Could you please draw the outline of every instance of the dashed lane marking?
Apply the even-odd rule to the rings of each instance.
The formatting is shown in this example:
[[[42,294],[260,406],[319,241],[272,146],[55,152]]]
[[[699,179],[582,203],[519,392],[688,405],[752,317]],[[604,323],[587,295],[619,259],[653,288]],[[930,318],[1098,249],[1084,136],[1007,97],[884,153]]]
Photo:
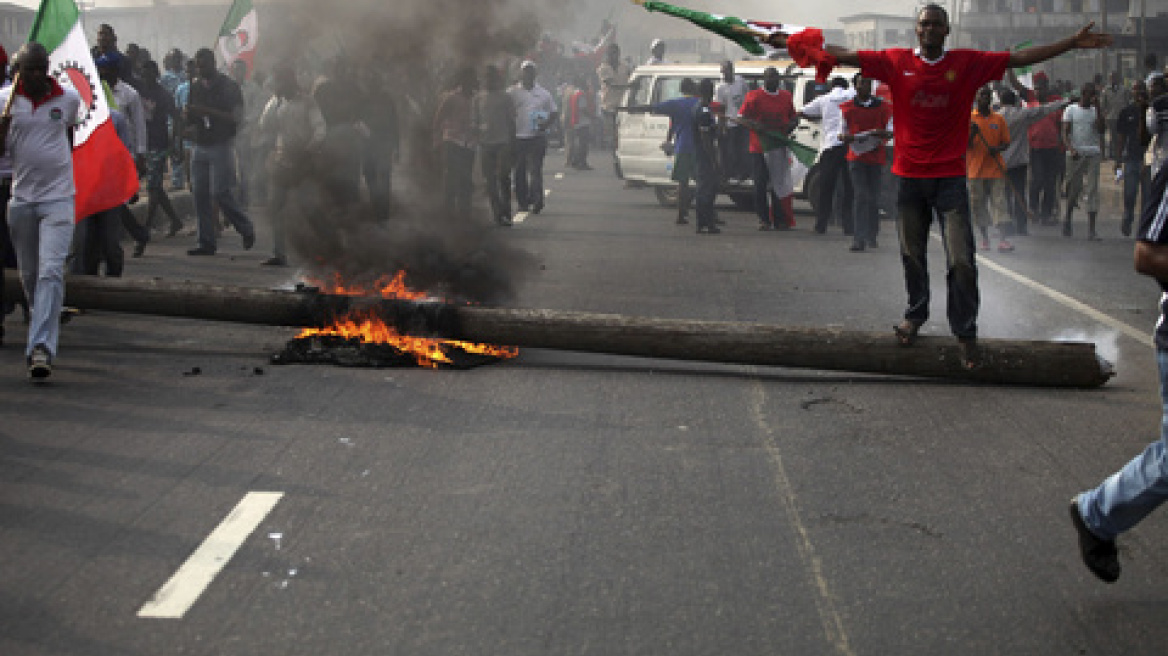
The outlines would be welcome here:
[[[282,497],[283,492],[249,492],[191,555],[175,573],[138,612],[139,618],[181,619],[230,560],[246,539],[271,511]]]

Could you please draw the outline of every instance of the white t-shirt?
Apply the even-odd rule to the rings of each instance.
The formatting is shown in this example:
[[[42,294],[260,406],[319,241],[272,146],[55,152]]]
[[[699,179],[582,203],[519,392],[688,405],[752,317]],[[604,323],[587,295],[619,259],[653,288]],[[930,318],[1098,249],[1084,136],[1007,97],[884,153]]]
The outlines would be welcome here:
[[[34,108],[31,100],[19,94],[12,104],[12,121],[7,140],[7,153],[12,157],[13,171],[13,200],[24,203],[41,202],[66,199],[75,195],[72,152],[68,137],[68,129],[78,124],[83,102],[77,92],[64,87],[61,93]],[[0,91],[0,106],[6,103],[13,89],[9,87]]]
[[[537,83],[529,90],[517,83],[508,90],[516,109],[516,138],[531,138],[544,135],[545,130],[540,127],[551,115],[557,112],[554,101],[550,93]]]
[[[726,118],[731,119],[737,118],[749,88],[745,79],[735,74],[734,80],[730,82],[720,81],[715,88],[714,99],[724,107]]]
[[[840,137],[843,127],[843,119],[841,105],[855,97],[855,91],[849,88],[833,87],[830,92],[817,97],[803,107],[801,112],[809,117],[822,119],[822,135],[820,145],[821,151],[842,145]]]
[[[1085,108],[1078,104],[1074,104],[1067,107],[1063,113],[1063,123],[1070,126],[1070,145],[1078,152],[1083,155],[1101,155],[1099,136],[1095,124],[1098,116],[1096,107]]]

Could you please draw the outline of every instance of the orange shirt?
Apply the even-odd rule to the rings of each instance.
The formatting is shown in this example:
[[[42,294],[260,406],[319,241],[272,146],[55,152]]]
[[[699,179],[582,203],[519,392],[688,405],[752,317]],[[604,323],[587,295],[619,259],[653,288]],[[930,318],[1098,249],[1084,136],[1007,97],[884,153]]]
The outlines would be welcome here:
[[[967,152],[967,177],[971,179],[991,179],[1004,177],[1004,161],[1000,152],[991,155],[987,146],[994,147],[1004,145],[1011,141],[1006,121],[1000,114],[991,111],[990,116],[982,116],[975,110],[972,114],[971,121],[979,130],[981,136],[974,136]]]

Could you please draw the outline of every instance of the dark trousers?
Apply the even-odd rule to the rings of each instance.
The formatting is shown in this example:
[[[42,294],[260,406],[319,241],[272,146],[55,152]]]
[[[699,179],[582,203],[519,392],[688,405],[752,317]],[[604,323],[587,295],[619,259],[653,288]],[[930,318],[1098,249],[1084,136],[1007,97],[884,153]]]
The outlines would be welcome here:
[[[696,164],[696,182],[695,205],[697,224],[697,228],[712,228],[716,227],[715,201],[717,196],[719,185],[719,176],[715,162],[698,154]]]
[[[80,275],[100,275],[101,263],[105,261],[105,275],[111,277],[120,277],[124,269],[124,252],[120,244],[123,231],[123,220],[121,211],[124,205],[86,217],[76,225],[74,239],[75,249],[71,272]]]
[[[1062,151],[1057,148],[1031,149],[1030,158],[1031,175],[1030,186],[1030,206],[1033,214],[1040,220],[1050,220],[1054,218],[1058,179],[1064,157]]]
[[[1147,202],[1148,196],[1148,190],[1151,183],[1150,174],[1150,168],[1141,161],[1127,162],[1126,160],[1123,164],[1123,205],[1124,209],[1122,223],[1126,230],[1130,228],[1134,220],[1137,204],[1137,195],[1140,199],[1142,204]]]
[[[569,138],[571,142],[571,147],[568,164],[573,167],[580,168],[588,166],[587,158],[588,158],[591,135],[591,126],[586,125],[571,128],[569,132]]]
[[[884,165],[857,161],[848,162],[848,172],[854,192],[854,232],[853,243],[858,246],[864,246],[875,241],[878,232],[879,218],[879,203]]]
[[[469,215],[473,184],[472,180],[475,150],[447,141],[444,146],[445,207],[452,212]]]
[[[947,260],[947,313],[951,331],[957,338],[974,338],[977,334],[976,320],[979,308],[978,282],[967,180],[964,176],[945,178],[901,178],[898,199],[898,226],[908,302],[904,318],[918,325],[925,323],[929,316],[930,291],[927,260],[927,251],[930,228],[934,217],[938,219]]]
[[[1006,206],[1008,214],[1013,222],[1017,234],[1022,235],[1028,234],[1028,215],[1025,197],[1027,189],[1028,165],[1023,165],[1007,169],[1005,181]]]
[[[841,219],[843,232],[848,235],[854,231],[852,211],[854,204],[852,181],[848,173],[848,167],[846,159],[847,146],[841,145],[823,151],[817,163],[819,182],[815,208],[817,215],[815,230],[820,233],[825,232],[833,217],[834,199],[837,185],[842,184],[843,192]]]
[[[775,222],[772,218],[772,208],[779,207],[779,199],[769,190],[769,172],[763,153],[750,153],[750,158],[752,162],[752,176],[754,188],[754,204],[755,210],[761,224],[766,226],[775,227]]]
[[[730,179],[742,180],[751,174],[751,161],[749,149],[749,130],[743,126],[733,125],[727,127],[719,142],[719,146],[723,172]]]
[[[369,192],[371,205],[376,219],[383,222],[389,219],[390,200],[392,187],[392,165],[393,155],[392,148],[386,139],[375,136],[366,140],[363,145],[362,164],[362,172],[366,186]]]
[[[502,144],[482,144],[481,149],[481,168],[492,213],[492,217],[497,221],[511,219],[512,178],[511,174],[513,163],[512,145],[508,143]]]
[[[543,165],[547,147],[546,137],[518,138],[515,143],[515,155],[514,178],[515,197],[521,211],[534,208],[541,208],[544,204]]]

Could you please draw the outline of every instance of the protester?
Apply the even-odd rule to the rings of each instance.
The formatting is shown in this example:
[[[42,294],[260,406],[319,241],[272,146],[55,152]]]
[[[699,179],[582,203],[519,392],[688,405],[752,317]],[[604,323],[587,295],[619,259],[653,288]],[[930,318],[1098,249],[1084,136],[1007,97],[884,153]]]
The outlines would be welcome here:
[[[481,168],[493,218],[499,225],[508,227],[512,225],[511,198],[511,171],[513,164],[513,144],[516,133],[516,112],[512,98],[504,89],[503,74],[497,66],[489,65],[485,73],[485,91],[476,97],[473,107],[473,122],[479,139],[481,155]]]
[[[1099,179],[1102,156],[1101,138],[1105,129],[1104,118],[1098,108],[1098,93],[1093,83],[1088,82],[1083,85],[1079,103],[1067,107],[1063,112],[1064,143],[1067,150],[1066,179],[1066,195],[1067,201],[1062,235],[1070,238],[1073,234],[1072,214],[1085,188],[1086,194],[1086,208],[1088,215],[1088,240],[1100,240],[1095,227],[1099,208]]]
[[[1119,535],[1133,528],[1168,498],[1168,349],[1168,231],[1165,220],[1168,215],[1168,169],[1161,169],[1153,180],[1150,201],[1144,205],[1134,254],[1135,268],[1140,273],[1154,278],[1161,286],[1161,312],[1154,335],[1163,413],[1159,440],[1150,444],[1146,449],[1096,487],[1075,496],[1070,505],[1071,522],[1077,533],[1081,558],[1088,569],[1098,578],[1109,583],[1116,582],[1121,573],[1116,540]]]
[[[647,65],[660,65],[665,63],[666,44],[661,38],[655,38],[650,45],[650,50],[651,56],[646,62]]]
[[[266,210],[273,229],[273,256],[261,263],[268,266],[285,266],[288,260],[286,247],[287,231],[287,201],[290,194],[294,194],[312,180],[315,155],[324,139],[326,131],[325,122],[312,97],[300,88],[293,67],[282,63],[273,70],[274,95],[266,105],[259,119],[257,129],[261,138],[269,139],[274,145],[267,167],[269,178],[267,187],[269,194]]]
[[[1151,103],[1146,116],[1146,124],[1153,140],[1150,175],[1154,178],[1168,158],[1168,81],[1163,74],[1155,74],[1150,77],[1151,81],[1148,86]]]
[[[855,97],[857,92],[849,88],[846,78],[837,77],[832,80],[831,88],[828,93],[817,96],[800,110],[799,116],[821,122],[820,152],[817,167],[817,195],[813,202],[817,217],[814,229],[817,234],[824,234],[833,217],[834,201],[838,186],[842,186],[842,201],[841,222],[843,233],[847,235],[853,234],[853,183],[850,177],[847,157],[848,149],[840,139],[842,124],[841,105]]]
[[[1070,101],[1058,101],[1032,107],[1020,107],[1017,94],[1013,90],[1005,89],[999,95],[1002,105],[999,112],[1006,121],[1007,127],[1011,136],[1010,143],[1003,156],[1006,168],[1005,187],[1007,212],[1014,223],[1015,234],[1021,236],[1029,236],[1029,220],[1030,210],[1026,200],[1028,172],[1031,152],[1029,138],[1030,127],[1052,113],[1062,109]]]
[[[331,71],[326,75],[319,76],[313,85],[312,94],[327,126],[326,136],[321,148],[321,165],[317,168],[330,202],[339,207],[349,207],[359,201],[363,142],[369,136],[368,128],[360,121],[362,100],[359,86],[347,56],[339,56],[332,63]]]
[[[57,355],[61,312],[63,307],[65,262],[73,235],[75,213],[72,150],[73,132],[82,115],[83,108],[80,96],[72,90],[62,88],[49,73],[49,54],[43,45],[33,42],[23,45],[14,58],[19,84],[0,91],[0,106],[6,105],[11,94],[15,94],[11,107],[11,115],[0,119],[0,149],[11,155],[13,170],[12,196],[8,208],[9,229],[26,299],[32,301],[26,356],[29,378],[40,382],[50,376]]]
[[[1144,162],[1151,138],[1145,119],[1150,104],[1147,90],[1142,80],[1137,80],[1132,87],[1132,103],[1122,109],[1117,116],[1113,141],[1117,155],[1115,163],[1115,173],[1123,181],[1123,215],[1120,232],[1126,237],[1131,235],[1135,215],[1137,195],[1141,201],[1146,202],[1150,183],[1149,169]]]
[[[873,80],[857,74],[854,81],[855,98],[845,102],[840,106],[842,118],[841,142],[847,150],[848,173],[854,188],[854,208],[852,214],[854,218],[852,252],[862,252],[868,248],[876,248],[879,223],[879,202],[886,159],[886,143],[892,136],[892,111],[891,104],[872,94]]]
[[[714,101],[715,90],[713,81],[704,77],[698,85],[699,104],[696,108],[692,123],[694,147],[694,166],[696,181],[696,217],[698,234],[717,234],[721,232],[717,225],[717,218],[714,206],[721,178],[718,168],[718,146],[717,142],[718,120],[711,106]]]
[[[743,77],[736,74],[733,61],[727,60],[722,63],[721,70],[722,78],[715,88],[713,100],[721,106],[725,118],[719,138],[722,172],[728,179],[740,181],[747,179],[750,175],[749,139],[750,135],[749,130],[736,121],[750,88]]]
[[[971,212],[981,236],[980,245],[981,251],[990,249],[989,226],[996,226],[999,231],[998,252],[1012,252],[1014,248],[1007,238],[1008,217],[1004,207],[1005,164],[1001,154],[1009,147],[1011,136],[1005,118],[992,110],[993,92],[989,87],[984,87],[977,92],[975,109],[971,117],[967,150],[967,167]]]
[[[1106,133],[1109,146],[1109,157],[1118,161],[1121,155],[1116,146],[1118,116],[1122,110],[1129,106],[1133,101],[1132,90],[1124,85],[1122,73],[1118,70],[1111,71],[1110,84],[1100,89],[1100,107],[1106,119]]]
[[[8,210],[8,203],[11,198],[12,174],[12,163],[11,158],[7,152],[0,152],[0,345],[2,347],[5,333],[4,324],[5,316],[15,309],[16,302],[6,299],[4,289],[5,269],[16,268],[16,258],[10,238],[7,218]],[[11,84],[7,74],[8,68],[8,56],[6,51],[0,46],[0,89],[8,89]]]
[[[1028,130],[1030,173],[1029,199],[1032,213],[1042,225],[1057,225],[1056,210],[1059,182],[1065,163],[1061,133],[1061,112],[1056,111],[1035,122]],[[1034,75],[1035,88],[1032,93],[1026,89],[1018,89],[1028,99],[1042,106],[1060,101],[1061,97],[1050,90],[1047,76],[1041,71]]]
[[[591,140],[593,124],[596,118],[595,93],[590,84],[583,76],[577,76],[572,86],[573,90],[569,98],[565,111],[567,127],[566,137],[570,145],[568,166],[580,170],[592,170],[588,162],[589,144]]]
[[[258,164],[262,161],[261,144],[255,133],[255,127],[271,95],[263,88],[262,77],[258,71],[250,75],[248,64],[240,58],[231,64],[230,71],[232,80],[239,86],[243,100],[243,116],[238,126],[235,141],[237,168],[239,175],[239,201],[245,208],[253,203],[253,198],[265,199],[264,188],[263,167]]]
[[[788,230],[794,224],[793,204],[793,181],[791,175],[788,148],[768,133],[789,134],[797,125],[799,120],[795,110],[791,93],[781,87],[781,78],[776,67],[767,67],[763,73],[763,87],[748,93],[739,114],[739,121],[751,129],[750,150],[753,165],[754,205],[759,221],[759,230]]]
[[[113,27],[103,23],[98,28],[96,43],[91,50],[91,54],[95,62],[104,55],[116,55],[118,63],[118,77],[131,86],[137,86],[137,80],[134,74],[132,62],[117,48],[118,39]]]
[[[171,130],[176,112],[172,95],[159,83],[159,71],[157,63],[149,60],[143,64],[143,74],[139,94],[141,99],[146,127],[145,167],[146,171],[148,205],[146,223],[146,230],[153,229],[155,214],[160,207],[170,220],[168,236],[174,236],[182,229],[183,225],[176,212],[164,187],[164,176],[172,138]]]
[[[174,95],[177,118],[174,137],[175,141],[173,149],[177,156],[177,162],[172,165],[179,170],[180,179],[190,180],[190,160],[194,147],[194,143],[192,139],[194,132],[194,125],[187,122],[185,118],[185,108],[189,102],[191,85],[197,75],[195,60],[191,58],[185,62],[185,78],[177,87]],[[180,183],[176,188],[182,188]]]
[[[968,369],[981,365],[977,344],[978,284],[966,176],[965,153],[968,140],[969,108],[978,89],[988,82],[1001,78],[1007,67],[1027,67],[1077,48],[1100,48],[1110,43],[1109,36],[1090,33],[1091,23],[1072,36],[1056,43],[1008,52],[986,52],[971,50],[947,50],[944,43],[951,30],[947,10],[931,3],[918,11],[916,25],[919,48],[856,52],[840,46],[826,45],[825,52],[840,64],[860,67],[863,76],[876,78],[889,85],[894,99],[895,158],[893,172],[900,176],[898,213],[901,247],[909,303],[902,322],[894,326],[898,341],[904,346],[914,344],[921,326],[928,319],[930,291],[926,258],[929,230],[935,215],[941,223],[947,254],[948,311],[950,328],[959,341],[962,365]],[[786,47],[786,36],[777,32],[768,39],[771,46]]]
[[[676,224],[681,225],[688,224],[688,212],[693,200],[693,191],[689,183],[695,179],[695,136],[694,122],[700,101],[698,97],[698,86],[693,79],[688,77],[682,79],[678,85],[681,96],[651,105],[631,106],[624,108],[631,113],[642,113],[646,112],[669,117],[670,125],[666,141],[661,144],[662,150],[673,157],[671,179],[677,183],[677,213]]]
[[[615,151],[617,144],[616,115],[625,91],[630,87],[629,83],[630,71],[628,66],[621,61],[621,53],[619,45],[611,42],[606,51],[606,59],[598,68],[596,73],[601,85],[601,105],[603,116],[603,121],[601,142]]]
[[[236,181],[233,140],[243,112],[241,93],[237,83],[217,71],[214,54],[210,49],[202,48],[194,55],[199,77],[191,85],[189,102],[184,109],[184,121],[194,126],[194,149],[191,159],[191,181],[198,223],[198,246],[187,253],[193,256],[211,256],[217,252],[217,227],[214,220],[212,202],[216,203],[223,214],[242,237],[244,250],[249,250],[255,243],[254,227],[247,214],[236,199],[234,192]]]
[[[457,74],[454,88],[443,94],[433,119],[434,148],[440,151],[444,170],[445,204],[447,211],[469,217],[473,182],[472,178],[475,154],[475,138],[471,115],[471,103],[479,85],[474,70],[466,67]]]
[[[521,66],[519,83],[512,86],[508,91],[516,112],[516,126],[514,184],[516,201],[520,212],[530,211],[538,215],[544,208],[543,164],[547,149],[547,130],[558,119],[558,111],[550,93],[535,81],[539,70],[533,61],[527,60]]]
[[[363,80],[365,101],[360,111],[360,119],[370,132],[363,145],[362,171],[375,218],[382,222],[388,220],[390,212],[390,199],[392,187],[392,170],[400,149],[400,134],[396,100],[381,68],[375,64],[365,67]]]
[[[169,93],[176,112],[171,118],[171,133],[175,141],[168,149],[170,157],[169,161],[171,169],[170,178],[172,191],[183,188],[185,179],[180,135],[181,122],[177,111],[181,109],[177,103],[177,95],[178,89],[187,79],[184,73],[185,57],[181,50],[174,48],[164,56],[163,63],[164,71],[160,79],[160,84]]]

